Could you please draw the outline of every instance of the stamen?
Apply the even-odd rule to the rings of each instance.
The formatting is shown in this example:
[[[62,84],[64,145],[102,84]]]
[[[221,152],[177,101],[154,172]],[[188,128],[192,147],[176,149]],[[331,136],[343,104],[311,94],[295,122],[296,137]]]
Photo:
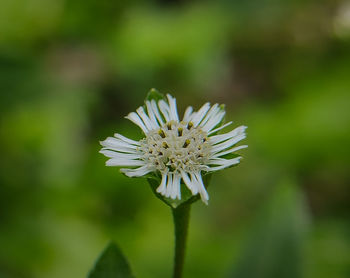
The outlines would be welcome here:
[[[142,158],[161,172],[200,171],[202,169],[204,160],[209,159],[210,153],[211,145],[207,139],[207,133],[203,131],[200,127],[194,127],[193,122],[176,122],[172,121],[165,124],[158,129],[150,131],[147,135],[148,136],[141,141],[140,151],[146,155]]]
[[[165,142],[163,142],[162,145],[165,149],[169,148],[168,144]]]
[[[158,132],[159,135],[163,138],[167,137],[166,136],[163,130],[161,128]]]
[[[188,139],[187,139],[184,144],[183,147],[184,148],[185,148],[189,145],[191,141]]]

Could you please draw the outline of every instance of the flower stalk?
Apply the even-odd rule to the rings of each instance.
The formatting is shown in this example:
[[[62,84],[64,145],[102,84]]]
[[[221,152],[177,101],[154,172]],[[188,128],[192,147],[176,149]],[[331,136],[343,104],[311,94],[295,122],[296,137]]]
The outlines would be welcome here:
[[[175,239],[175,252],[174,259],[173,278],[182,278],[183,276],[184,261],[185,259],[186,246],[188,231],[191,204],[185,204],[181,205],[176,208],[172,208],[173,219],[174,223]]]
[[[235,152],[248,147],[247,145],[236,145],[242,140],[246,138],[246,126],[239,126],[227,133],[219,133],[233,122],[224,123],[225,110],[223,105],[206,103],[196,112],[190,105],[186,110],[181,120],[179,116],[175,98],[168,94],[164,96],[153,88],[146,97],[145,104],[129,114],[125,117],[140,127],[145,136],[140,140],[136,141],[117,133],[101,142],[102,148],[100,152],[110,159],[106,162],[106,166],[127,167],[120,170],[128,177],[146,177],[155,195],[172,209],[175,235],[175,248],[173,278],[183,278],[183,272],[189,221],[191,204],[200,198],[207,205],[210,197],[207,190],[211,173],[239,164],[241,157]]]

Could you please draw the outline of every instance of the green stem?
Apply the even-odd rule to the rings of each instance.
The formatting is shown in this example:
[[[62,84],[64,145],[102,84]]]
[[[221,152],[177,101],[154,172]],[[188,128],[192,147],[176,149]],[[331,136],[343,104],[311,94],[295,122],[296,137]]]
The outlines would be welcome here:
[[[186,244],[187,237],[190,212],[191,204],[186,204],[180,206],[176,208],[172,208],[173,217],[175,232],[175,254],[174,261],[173,278],[182,278],[184,264]]]

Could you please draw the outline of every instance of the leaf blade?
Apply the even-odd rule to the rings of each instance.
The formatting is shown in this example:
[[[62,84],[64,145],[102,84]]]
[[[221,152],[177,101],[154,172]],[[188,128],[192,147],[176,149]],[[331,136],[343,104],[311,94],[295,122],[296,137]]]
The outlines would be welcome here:
[[[95,265],[86,278],[135,278],[131,271],[130,267],[125,257],[119,248],[114,242],[110,242],[107,246],[102,252],[95,264]]]

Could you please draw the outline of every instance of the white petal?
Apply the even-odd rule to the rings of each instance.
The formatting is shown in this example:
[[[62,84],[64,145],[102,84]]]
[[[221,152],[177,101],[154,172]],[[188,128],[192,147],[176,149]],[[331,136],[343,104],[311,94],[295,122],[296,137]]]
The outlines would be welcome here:
[[[200,173],[193,173],[195,174],[191,174],[191,176],[192,180],[196,182],[198,189],[200,195],[202,200],[205,204],[208,204],[209,196],[207,192],[203,183],[203,181]]]
[[[135,154],[133,155],[140,153],[137,151],[129,148],[123,147],[116,147],[118,148],[112,147],[106,147],[101,149],[106,150],[108,150],[106,149],[110,150],[120,153],[131,154]]]
[[[147,129],[150,130],[156,129],[158,126],[159,128],[158,124],[151,121],[147,114],[145,112],[143,107],[140,107],[136,110],[138,115],[139,115]]]
[[[124,159],[120,158],[112,158],[106,161],[106,166],[140,166],[145,165],[145,162],[141,160]]]
[[[181,171],[181,175],[184,182],[189,189],[189,191],[190,189],[193,195],[199,194],[198,193],[198,189],[195,183],[192,182],[194,181],[191,181],[188,175],[188,174],[183,171]]]
[[[216,144],[218,143],[234,137],[240,134],[244,134],[245,131],[247,127],[245,126],[240,126],[227,133],[216,135],[209,137],[209,139],[212,144]]]
[[[204,126],[207,121],[212,117],[216,115],[220,110],[220,107],[219,109],[218,104],[214,104],[210,109],[202,121],[201,120],[200,126]]]
[[[239,163],[241,158],[242,157],[236,157],[238,158],[228,159],[224,159],[212,161],[209,163],[216,165],[220,165],[218,166],[214,166],[209,168],[209,170],[210,172],[215,171],[217,171],[231,166]]]
[[[158,103],[158,106],[166,121],[167,122],[171,121],[170,120],[170,114],[169,110],[170,110],[169,106],[164,100],[160,100]]]
[[[157,105],[155,101],[156,100],[152,100],[151,102],[151,106],[154,113],[158,121],[160,126],[164,124],[163,118],[162,117],[160,113]]]
[[[178,198],[180,201],[181,197],[181,188],[180,190],[181,182],[180,184],[181,177],[180,175],[175,173],[173,176],[173,181],[171,193],[170,197],[173,199],[174,199]]]
[[[146,105],[148,114],[150,119],[154,126],[159,127],[158,121],[157,121],[155,113],[153,109],[150,101],[146,101]]]
[[[209,131],[211,130],[219,124],[221,124],[220,123],[225,115],[225,111],[220,110],[215,116],[211,117],[205,125],[203,125],[202,129],[208,132]]]
[[[203,119],[206,114],[210,108],[210,104],[209,103],[205,103],[196,113],[192,119],[191,120],[196,128],[199,124]]]
[[[179,122],[179,120],[176,104],[176,99],[171,96],[172,95],[167,94],[167,96],[169,104],[169,109],[170,107],[169,111],[171,120],[173,120]]]
[[[166,197],[170,197],[173,185],[173,176],[170,172],[168,175],[168,177],[167,186],[165,194]]]
[[[138,159],[142,157],[142,155],[138,154],[132,154],[122,153],[106,149],[107,148],[104,148],[100,150],[100,153],[104,154],[106,157],[113,158],[130,159]]]
[[[128,152],[133,153],[131,152],[136,152],[137,146],[124,142],[119,139],[113,137],[109,137],[99,143],[105,148],[112,149],[118,151],[128,150]]]
[[[147,134],[149,130],[145,125],[141,119],[138,115],[137,113],[133,112],[129,113],[125,118],[127,118],[128,119],[137,125],[142,129],[145,134]]]
[[[126,175],[130,177],[136,177],[143,176],[152,171],[153,170],[149,168],[148,165],[144,165],[144,166],[134,169],[121,169],[121,173],[122,172]]]
[[[211,153],[214,154],[221,151],[226,149],[234,145],[245,138],[246,138],[246,135],[244,134],[240,134],[226,141],[213,146],[212,150],[211,148]]]
[[[115,137],[129,144],[140,146],[140,143],[137,141],[135,141],[124,136],[120,134],[116,133],[115,132],[114,137]]]
[[[166,187],[167,177],[167,173],[163,174],[162,173],[162,178],[160,186],[156,189],[157,192],[163,195],[165,194]]]
[[[217,135],[216,135],[209,137],[209,140],[212,145],[214,145],[227,140],[230,139],[236,135],[232,135],[232,130],[231,132],[223,134]]]
[[[232,124],[233,122],[231,121],[213,130],[209,131],[208,130],[208,135],[215,133]]]
[[[227,154],[232,153],[237,151],[248,147],[248,145],[242,145],[240,146],[239,146],[229,149],[225,151],[219,152],[213,155],[212,158],[216,158]]]
[[[190,118],[192,114],[193,109],[190,105],[185,111],[183,118],[184,123],[185,122],[189,122],[190,120]]]

